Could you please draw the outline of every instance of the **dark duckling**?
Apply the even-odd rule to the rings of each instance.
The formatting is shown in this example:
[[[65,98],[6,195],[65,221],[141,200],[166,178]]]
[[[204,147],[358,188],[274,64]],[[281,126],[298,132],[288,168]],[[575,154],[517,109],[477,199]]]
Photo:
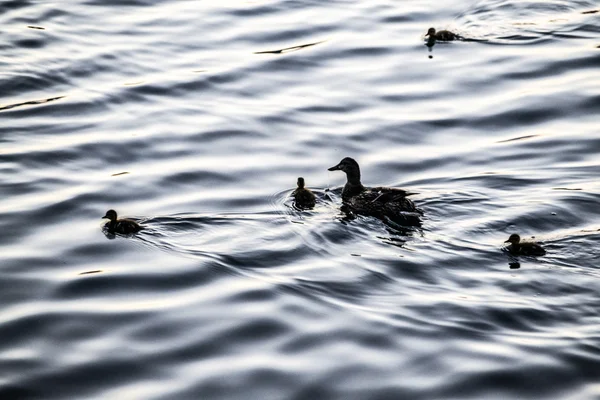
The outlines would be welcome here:
[[[546,254],[546,252],[541,246],[536,243],[532,242],[521,242],[521,237],[517,234],[511,234],[508,240],[504,241],[511,244],[506,248],[510,253],[514,255],[537,256],[541,256]]]
[[[373,216],[383,220],[391,220],[401,224],[416,225],[420,224],[419,216],[421,212],[407,196],[413,194],[399,188],[381,187],[368,188],[362,185],[359,165],[354,159],[347,157],[340,161],[340,163],[328,169],[330,171],[340,170],[346,173],[347,181],[342,192],[342,200],[350,209],[356,213],[366,215]]]
[[[450,31],[446,30],[436,31],[434,27],[430,28],[425,36],[429,36],[429,40],[446,41],[451,41],[460,39],[462,38],[458,35]]]
[[[305,182],[303,177],[298,177],[297,183],[297,187],[292,194],[294,198],[295,202],[295,206],[299,208],[313,208],[316,203],[316,198],[314,194],[309,189],[305,188]]]
[[[117,215],[116,211],[111,209],[112,210],[108,210],[103,218],[109,219],[109,222],[105,224],[105,228],[111,233],[127,234],[131,234],[139,231],[144,228],[136,222],[130,219],[117,219]]]

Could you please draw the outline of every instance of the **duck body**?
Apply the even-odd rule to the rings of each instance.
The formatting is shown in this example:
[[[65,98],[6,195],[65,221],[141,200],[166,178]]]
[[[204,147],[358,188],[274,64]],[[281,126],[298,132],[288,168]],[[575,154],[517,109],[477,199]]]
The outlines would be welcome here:
[[[344,205],[357,214],[372,216],[385,221],[388,220],[405,225],[419,225],[420,221],[419,217],[422,213],[408,197],[411,193],[399,188],[381,187],[375,187],[371,188],[363,186],[360,180],[360,169],[358,163],[350,157],[346,157],[340,163],[333,167],[329,168],[330,171],[340,170],[346,173],[347,181],[342,192],[342,198]]]
[[[452,41],[461,39],[463,38],[459,35],[447,30],[436,31],[435,28],[430,28],[425,36],[430,38],[428,39],[430,40],[445,41]]]
[[[392,220],[390,221],[404,225],[409,225],[416,226],[420,225],[420,215],[422,214],[411,200],[406,197],[408,193],[401,189],[382,187],[366,188],[360,193],[345,200],[344,203],[352,211],[358,214],[375,217],[385,221]]]
[[[546,254],[546,252],[539,244],[532,242],[521,242],[519,234],[512,234],[509,238],[505,243],[510,243],[506,248],[508,252],[513,255],[536,256],[542,256]]]
[[[316,198],[314,194],[309,189],[305,188],[304,178],[299,177],[297,183],[298,187],[293,191],[292,195],[294,199],[294,203],[296,207],[303,209],[313,208],[316,203]]]
[[[127,234],[131,234],[136,233],[144,228],[136,222],[130,219],[118,219],[116,211],[112,210],[108,210],[103,218],[107,218],[110,221],[106,223],[104,227],[111,233]]]

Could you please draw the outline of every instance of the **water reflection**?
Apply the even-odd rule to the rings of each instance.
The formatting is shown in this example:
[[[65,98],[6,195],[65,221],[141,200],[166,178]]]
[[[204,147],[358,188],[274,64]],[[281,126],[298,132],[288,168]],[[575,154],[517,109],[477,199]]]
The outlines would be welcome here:
[[[433,58],[433,48],[435,45],[435,38],[431,37],[429,37],[426,41],[424,45],[428,47],[428,54],[429,52],[428,58],[431,59]]]
[[[2,104],[16,106],[1,113],[2,202],[0,224],[1,299],[0,360],[5,365],[0,398],[196,398],[337,398],[484,398],[495,392],[498,398],[598,398],[591,366],[597,365],[597,306],[600,302],[597,163],[598,153],[597,98],[598,28],[597,16],[579,13],[598,8],[592,0],[512,2],[503,0],[459,1],[440,8],[435,2],[403,2],[400,8],[379,0],[341,7],[339,2],[171,2],[130,1],[116,12],[119,1],[74,2],[67,8],[56,2],[14,1],[2,2]],[[323,164],[352,153],[368,165],[368,183],[420,188],[414,202],[425,212],[421,227],[407,228],[345,208],[340,189],[322,190],[343,177],[326,173]],[[498,234],[513,229],[553,238],[542,268],[538,259],[508,257],[498,249]],[[491,40],[484,44],[457,43],[435,50],[450,53],[442,65],[421,56],[433,56],[436,43],[420,37],[432,21],[452,21],[452,30]],[[149,229],[132,237],[99,230],[97,210],[107,208],[159,216],[141,221]],[[317,197],[313,209],[297,210],[290,195],[300,174]],[[315,38],[336,37],[336,46],[315,46]],[[27,100],[50,99],[65,93],[70,97],[45,104]],[[49,32],[24,28],[43,23]],[[435,379],[424,379],[423,371],[436,371]],[[23,388],[20,394],[4,388]]]
[[[314,46],[318,44],[324,43],[326,41],[320,41],[316,42],[289,47],[275,50],[261,51],[256,52],[253,54],[281,54],[300,50],[305,48]]]
[[[103,227],[102,230],[103,233],[106,238],[110,240],[114,240],[117,236],[116,234],[111,232],[105,227]]]
[[[80,275],[86,275],[100,273],[104,271],[102,270],[91,270],[89,271],[85,271],[78,274]]]
[[[128,238],[128,239],[136,237],[139,233],[127,233],[129,234],[119,233],[109,229],[106,225],[102,227],[102,232],[104,235],[106,239],[113,240],[117,238],[117,237]]]
[[[4,110],[8,110],[14,108],[29,105],[38,105],[58,100],[67,97],[65,96],[57,96],[55,97],[47,98],[45,99],[28,101],[19,103],[11,104],[3,106],[0,106],[0,111]]]

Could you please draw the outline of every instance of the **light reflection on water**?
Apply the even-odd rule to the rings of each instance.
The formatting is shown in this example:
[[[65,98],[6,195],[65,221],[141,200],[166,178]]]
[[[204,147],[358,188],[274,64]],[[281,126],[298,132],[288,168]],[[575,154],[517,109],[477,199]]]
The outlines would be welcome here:
[[[599,100],[597,22],[593,1],[489,1],[448,3],[441,9],[435,2],[297,2],[293,1],[120,3],[90,1],[64,8],[51,3],[3,2],[0,17],[5,38],[1,48],[0,109],[1,232],[0,394],[2,398],[283,398],[540,399],[597,398],[598,252],[597,116]],[[424,212],[423,227],[400,231],[369,217],[348,218],[340,211],[342,176],[326,169],[347,155],[359,160],[365,185],[401,187],[417,193],[412,198]],[[101,216],[110,208],[141,221],[148,228],[134,237],[103,236]],[[514,231],[542,242],[549,254],[541,258],[513,257],[501,251],[502,242]],[[292,208],[289,196],[299,175],[318,196],[317,207],[306,212]],[[430,26],[455,30],[471,40],[425,46],[424,34]]]

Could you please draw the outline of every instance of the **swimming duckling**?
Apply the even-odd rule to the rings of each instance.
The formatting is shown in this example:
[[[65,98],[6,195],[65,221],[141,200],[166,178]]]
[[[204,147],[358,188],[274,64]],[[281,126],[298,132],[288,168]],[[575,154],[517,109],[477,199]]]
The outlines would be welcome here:
[[[429,40],[447,41],[451,41],[460,39],[462,38],[458,35],[450,31],[446,30],[437,31],[437,33],[435,28],[431,27],[425,36],[429,36]]]
[[[117,215],[116,211],[111,209],[107,211],[103,219],[106,218],[110,220],[105,224],[105,228],[111,233],[127,234],[131,234],[139,231],[144,228],[136,222],[130,219],[117,219]]]
[[[373,216],[383,220],[390,219],[401,224],[416,225],[420,224],[419,215],[421,212],[407,196],[414,194],[398,188],[380,187],[368,188],[362,185],[359,164],[353,159],[347,156],[336,165],[328,169],[330,171],[340,170],[346,173],[347,181],[342,192],[342,201],[353,211],[359,214]]]
[[[305,182],[303,177],[298,177],[297,183],[297,187],[292,194],[294,198],[295,202],[295,206],[302,209],[313,208],[316,203],[316,199],[314,194],[309,189],[305,188]]]
[[[511,244],[506,248],[510,253],[514,255],[537,256],[541,256],[547,253],[541,246],[536,243],[532,242],[520,242],[521,238],[518,234],[511,234],[508,240],[504,241]]]

